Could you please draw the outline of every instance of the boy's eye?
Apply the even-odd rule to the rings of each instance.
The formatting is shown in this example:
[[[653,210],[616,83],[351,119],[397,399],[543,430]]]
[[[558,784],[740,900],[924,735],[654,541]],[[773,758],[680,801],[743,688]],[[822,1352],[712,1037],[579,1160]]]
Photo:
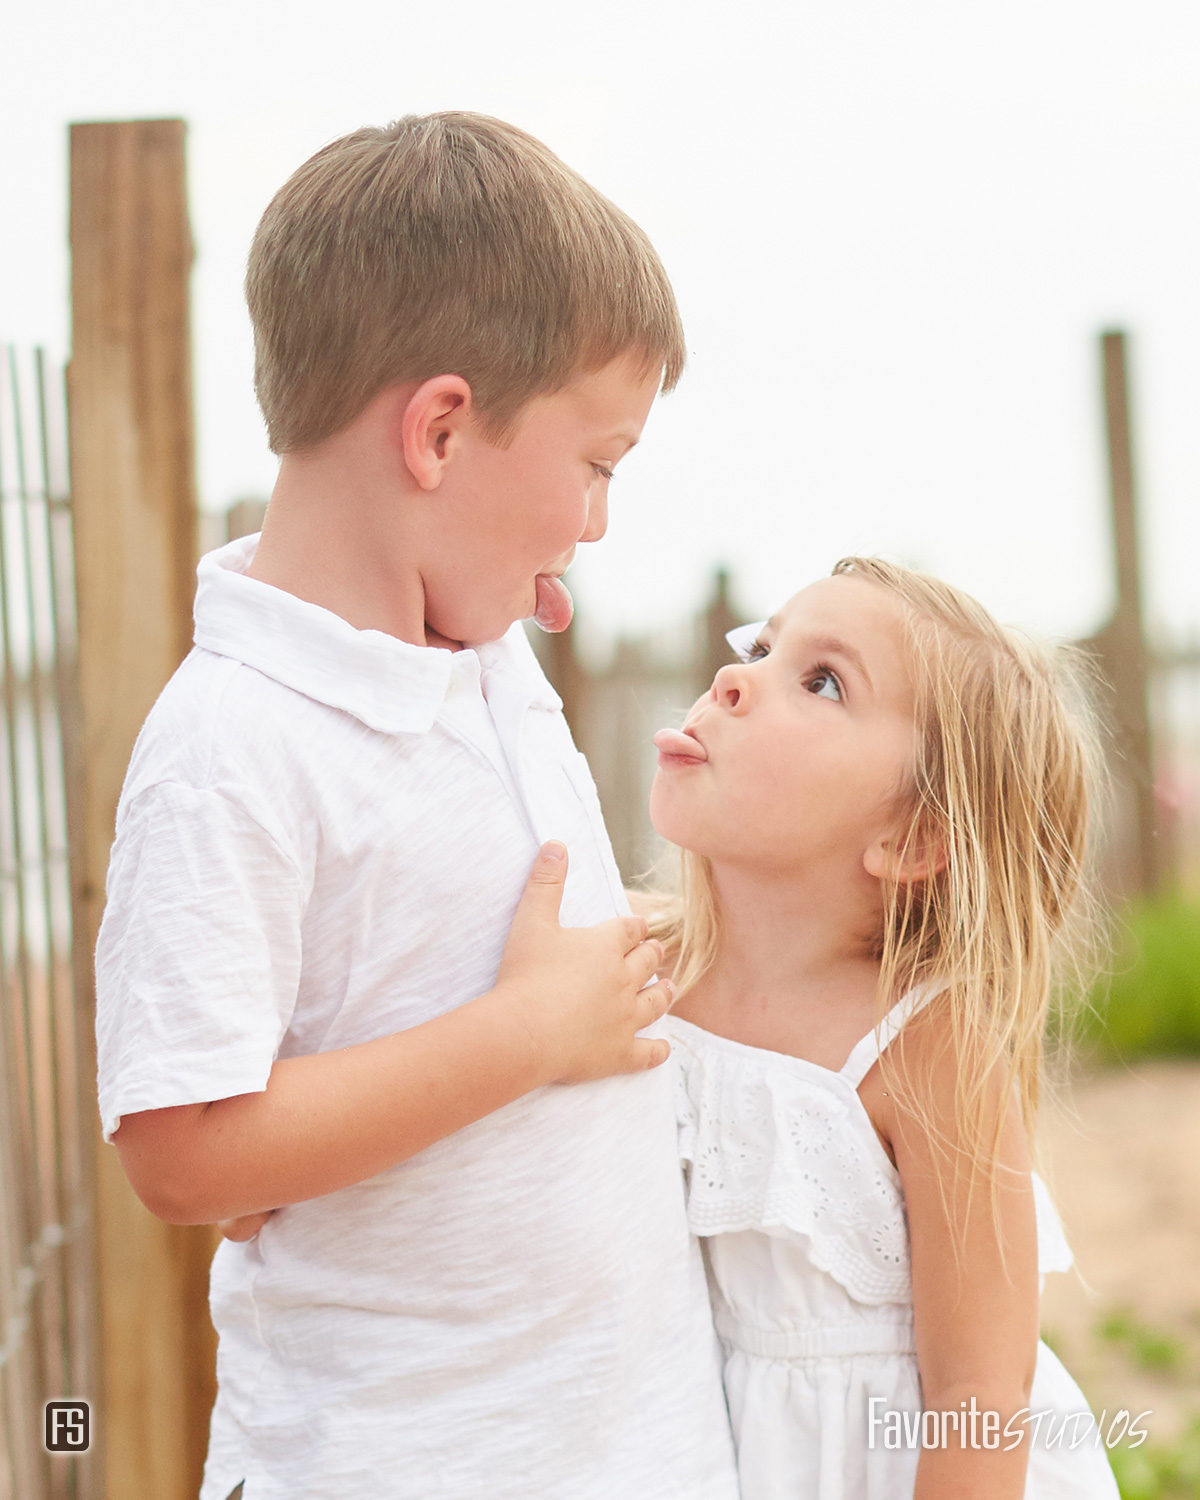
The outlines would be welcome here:
[[[842,701],[842,692],[840,683],[833,672],[825,668],[819,668],[808,681],[808,691],[814,695],[828,698],[834,701]]]
[[[599,463],[593,463],[593,468],[597,474],[606,480],[612,480],[614,476],[613,470]]]
[[[746,649],[744,660],[751,661],[761,659],[769,655],[770,649],[769,645],[761,639],[757,639]]]

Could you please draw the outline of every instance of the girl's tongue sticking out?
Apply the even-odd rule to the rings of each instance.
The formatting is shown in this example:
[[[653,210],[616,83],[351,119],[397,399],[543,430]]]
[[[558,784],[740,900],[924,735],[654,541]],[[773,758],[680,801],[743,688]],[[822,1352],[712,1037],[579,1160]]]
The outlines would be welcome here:
[[[661,756],[673,761],[688,761],[700,763],[708,759],[706,750],[695,737],[682,731],[671,729],[662,729],[654,734],[653,741]]]

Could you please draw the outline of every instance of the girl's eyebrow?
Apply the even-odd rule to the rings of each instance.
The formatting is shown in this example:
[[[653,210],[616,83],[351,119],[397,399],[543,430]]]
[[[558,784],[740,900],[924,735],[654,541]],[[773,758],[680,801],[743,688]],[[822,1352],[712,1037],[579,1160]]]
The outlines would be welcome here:
[[[873,683],[861,653],[853,646],[839,638],[828,636],[817,636],[809,639],[808,644],[813,651],[822,654],[826,653],[839,655],[848,660],[866,682],[867,686],[873,690]]]

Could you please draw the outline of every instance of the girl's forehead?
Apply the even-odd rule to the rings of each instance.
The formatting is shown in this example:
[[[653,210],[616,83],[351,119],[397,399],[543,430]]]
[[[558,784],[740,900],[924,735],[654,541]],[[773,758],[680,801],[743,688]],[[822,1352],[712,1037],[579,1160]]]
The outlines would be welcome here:
[[[790,628],[836,627],[839,631],[877,637],[884,636],[898,644],[903,638],[910,610],[902,599],[871,581],[845,574],[820,579],[797,592],[771,618],[776,631]]]

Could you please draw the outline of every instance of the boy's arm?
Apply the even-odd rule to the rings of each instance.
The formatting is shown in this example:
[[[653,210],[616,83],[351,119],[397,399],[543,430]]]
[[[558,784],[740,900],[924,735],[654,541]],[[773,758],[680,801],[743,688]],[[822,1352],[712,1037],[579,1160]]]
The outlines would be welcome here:
[[[127,1114],[112,1138],[131,1183],[148,1209],[170,1222],[205,1224],[327,1194],[377,1174],[540,1086],[642,1070],[666,1060],[668,1044],[634,1035],[665,1012],[671,997],[667,981],[643,989],[662,957],[659,944],[646,941],[642,918],[619,918],[589,929],[564,929],[557,920],[568,860],[562,847],[551,843],[540,851],[513,923],[495,987],[487,994],[410,1030],[336,1051],[275,1061],[265,1091],[200,1103]]]

